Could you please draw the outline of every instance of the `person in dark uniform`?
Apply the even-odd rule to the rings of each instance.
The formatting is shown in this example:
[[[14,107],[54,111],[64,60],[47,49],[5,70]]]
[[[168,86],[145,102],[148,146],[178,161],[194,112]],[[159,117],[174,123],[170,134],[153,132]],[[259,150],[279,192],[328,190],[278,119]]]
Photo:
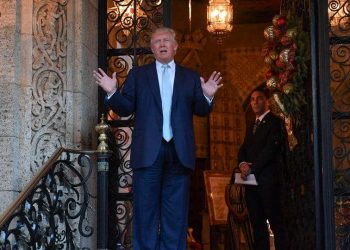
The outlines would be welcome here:
[[[250,104],[255,116],[255,121],[247,128],[244,141],[239,150],[238,155],[238,162],[242,180],[246,179],[249,174],[254,174],[256,178],[258,185],[245,185],[245,197],[251,223],[253,229],[254,243],[254,250],[268,250],[270,249],[267,219],[274,234],[275,246],[275,250],[283,250],[287,249],[286,242],[285,228],[281,205],[281,181],[283,165],[283,150],[286,136],[283,126],[282,120],[271,112],[268,105],[268,92],[262,88],[252,91],[250,98]]]

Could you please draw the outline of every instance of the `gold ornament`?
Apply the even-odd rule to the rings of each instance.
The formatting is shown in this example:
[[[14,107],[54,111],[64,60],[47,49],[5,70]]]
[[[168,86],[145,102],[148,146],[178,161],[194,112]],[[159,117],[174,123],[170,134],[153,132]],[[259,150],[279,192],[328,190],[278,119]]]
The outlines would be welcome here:
[[[273,62],[273,61],[270,56],[265,56],[264,60],[266,64],[267,64],[271,65]]]
[[[280,61],[285,64],[288,64],[290,60],[289,56],[290,50],[291,49],[286,48],[288,49],[284,49],[280,52],[279,57]]]
[[[294,87],[293,84],[289,83],[286,83],[283,87],[283,92],[288,95],[289,94],[293,92],[294,91]]]
[[[286,46],[292,43],[293,40],[285,35],[281,37],[280,41],[283,46]]]
[[[287,113],[285,107],[282,101],[282,97],[280,92],[275,92],[274,94],[273,92],[273,97],[275,101],[280,109],[284,114],[286,117]]]
[[[265,28],[264,31],[264,35],[265,39],[267,39],[269,41],[274,41],[275,37],[274,26],[269,26]]]
[[[287,132],[288,138],[289,149],[291,152],[298,143],[298,141],[297,139],[294,135],[293,133],[292,120],[290,116],[289,116],[285,118],[285,127]]]
[[[278,28],[274,27],[273,31],[274,35],[274,36],[276,39],[280,37],[281,37],[282,33],[282,31]]]
[[[278,25],[277,20],[278,22],[278,19],[282,16],[278,14],[274,16],[272,20],[273,25],[276,26]]]
[[[274,61],[277,59],[279,55],[278,54],[276,51],[270,51],[269,53],[269,57]]]
[[[297,35],[297,29],[295,28],[290,28],[292,29],[288,29],[286,32],[286,36],[291,39],[295,39]]]
[[[278,87],[279,81],[277,77],[275,76],[273,76],[269,78],[266,83],[267,88],[271,89],[272,90],[276,89]]]

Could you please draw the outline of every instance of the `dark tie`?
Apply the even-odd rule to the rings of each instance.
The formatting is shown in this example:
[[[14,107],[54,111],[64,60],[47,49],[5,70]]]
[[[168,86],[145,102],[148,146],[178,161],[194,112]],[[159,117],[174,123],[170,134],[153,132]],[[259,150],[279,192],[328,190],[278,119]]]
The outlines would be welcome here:
[[[258,119],[257,118],[253,126],[253,134],[257,133],[256,132],[256,130],[260,123],[260,120]]]

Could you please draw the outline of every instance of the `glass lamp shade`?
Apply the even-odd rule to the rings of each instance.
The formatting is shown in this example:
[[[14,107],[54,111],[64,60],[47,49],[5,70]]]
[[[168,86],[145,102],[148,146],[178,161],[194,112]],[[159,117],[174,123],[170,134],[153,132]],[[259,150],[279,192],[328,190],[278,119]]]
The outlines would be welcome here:
[[[223,34],[231,32],[233,27],[233,7],[229,0],[210,0],[208,5],[207,8],[207,29],[210,33],[219,34]]]

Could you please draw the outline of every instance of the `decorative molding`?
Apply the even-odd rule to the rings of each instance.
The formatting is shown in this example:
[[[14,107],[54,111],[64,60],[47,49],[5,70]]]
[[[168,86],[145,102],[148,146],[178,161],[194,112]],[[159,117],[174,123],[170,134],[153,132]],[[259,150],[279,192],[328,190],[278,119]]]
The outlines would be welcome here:
[[[204,76],[207,73],[203,62],[201,54],[203,51],[208,39],[201,30],[196,30],[190,34],[182,34],[177,32],[176,36],[179,46],[175,59],[182,65],[188,67]],[[194,116],[193,120],[194,124],[195,141],[196,149],[196,158],[208,158],[208,119],[205,117],[200,117]]]
[[[32,154],[31,169],[33,171],[44,163],[57,147],[65,147],[66,115],[66,96],[65,92],[67,84],[67,5],[67,0],[33,0],[33,55],[32,98],[31,125],[32,134],[31,139]]]
[[[254,55],[261,54],[261,48],[259,47],[239,47],[235,48],[231,48],[225,49],[225,52],[230,53],[245,55]]]
[[[220,66],[224,80],[224,87],[219,91],[215,97],[215,104],[214,109],[210,116],[210,160],[212,170],[231,171],[237,166],[237,156],[239,148],[243,141],[245,129],[245,114],[242,106],[251,91],[264,80],[264,74],[265,70],[263,58],[261,56],[261,49],[257,47],[242,47],[238,48],[231,48],[220,50]]]
[[[215,97],[215,105],[213,111],[210,115],[209,119],[210,125],[210,164],[212,170],[232,172],[233,168],[237,165],[237,158],[238,150],[243,141],[245,128],[244,116],[244,112],[242,108],[242,104],[237,95],[237,91],[232,84],[226,84],[221,91],[218,92]]]
[[[233,85],[237,91],[238,97],[243,103],[253,89],[261,84],[261,82],[265,81],[265,77],[266,67],[264,63],[263,57],[261,55],[261,47],[239,47],[241,48],[226,49],[222,50],[221,53],[220,58],[222,58],[223,69],[222,72],[224,76],[226,82]]]
[[[179,46],[175,59],[182,65],[192,69],[197,72],[201,74],[205,74],[206,72],[202,58],[200,55],[203,51],[208,39],[201,30],[197,30],[190,34],[182,34],[177,31],[176,36]]]

